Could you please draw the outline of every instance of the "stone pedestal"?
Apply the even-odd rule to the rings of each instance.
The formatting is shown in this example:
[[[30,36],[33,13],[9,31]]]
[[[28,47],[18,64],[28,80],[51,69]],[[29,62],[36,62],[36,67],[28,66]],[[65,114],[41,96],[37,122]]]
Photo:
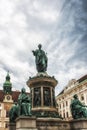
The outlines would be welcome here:
[[[16,121],[16,130],[38,130],[36,127],[36,118],[35,117],[31,117],[21,116],[17,118]]]
[[[29,79],[27,82],[27,84],[31,91],[32,103],[32,114],[36,116],[37,117],[58,117],[58,113],[56,107],[55,92],[55,87],[57,84],[57,80],[53,77],[48,76],[46,73],[38,73],[38,75],[34,77]]]
[[[37,118],[37,119],[34,117],[29,118],[31,117],[19,117],[18,119],[17,117],[16,124],[16,129],[13,128],[14,124],[11,124],[11,126],[9,130],[87,130],[87,119],[83,119],[68,121],[63,120],[56,118]]]
[[[41,130],[87,130],[87,119],[82,119],[69,121],[61,120],[57,118],[37,118],[37,128]]]
[[[69,122],[61,120],[62,119],[54,118],[37,118],[37,128],[40,130],[71,130],[70,127],[70,126]]]
[[[70,121],[71,130],[87,130],[87,119],[83,118],[85,119],[81,119],[75,120]]]
[[[9,130],[16,130],[16,123],[9,123]]]

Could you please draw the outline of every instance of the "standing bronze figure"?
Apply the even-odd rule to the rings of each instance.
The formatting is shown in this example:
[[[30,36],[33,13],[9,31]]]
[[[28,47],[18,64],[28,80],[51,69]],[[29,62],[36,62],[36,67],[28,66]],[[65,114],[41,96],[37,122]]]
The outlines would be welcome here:
[[[38,48],[40,48],[34,51],[32,51],[34,56],[35,56],[36,68],[38,72],[45,72],[47,69],[47,63],[48,59],[45,52],[41,49],[42,45],[40,44],[39,43]]]

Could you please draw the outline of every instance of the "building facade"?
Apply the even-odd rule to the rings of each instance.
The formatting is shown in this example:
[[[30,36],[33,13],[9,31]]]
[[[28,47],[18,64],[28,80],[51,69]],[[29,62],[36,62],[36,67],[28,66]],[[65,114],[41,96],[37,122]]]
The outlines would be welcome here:
[[[72,118],[71,112],[70,109],[70,104],[74,94],[77,94],[79,99],[83,104],[87,105],[87,75],[84,76],[77,80],[73,79],[71,81],[70,80],[68,84],[64,89],[56,98],[56,99],[58,106],[57,105],[58,113],[66,120],[71,120]],[[5,81],[3,85],[3,90],[0,90],[0,130],[8,130],[9,118],[9,111],[14,104],[16,101],[17,103],[18,97],[20,93],[19,91],[12,91],[12,85],[10,81],[10,77],[8,72],[5,80]],[[27,94],[29,94],[28,92]]]
[[[57,94],[56,100],[58,105],[57,108],[60,115],[66,120],[71,120],[72,118],[71,112],[70,109],[71,100],[73,99],[73,95],[76,94],[77,94],[79,99],[83,104],[87,105],[87,75],[84,76],[77,80],[73,79],[71,81],[70,80],[68,84],[58,96]]]
[[[8,130],[9,118],[9,111],[14,104],[14,102],[17,102],[18,97],[20,93],[19,91],[12,91],[12,85],[10,81],[10,77],[8,72],[6,78],[4,85],[3,83],[3,90],[0,90],[0,130]]]

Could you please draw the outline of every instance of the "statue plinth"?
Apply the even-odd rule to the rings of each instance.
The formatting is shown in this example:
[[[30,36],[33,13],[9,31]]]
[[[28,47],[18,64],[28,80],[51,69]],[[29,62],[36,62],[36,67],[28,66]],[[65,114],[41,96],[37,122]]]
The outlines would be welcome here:
[[[16,130],[38,130],[36,127],[36,118],[35,117],[21,116],[17,118],[16,121]]]
[[[48,86],[46,84],[52,85],[49,87],[53,86],[51,87],[55,87],[57,85],[58,81],[53,77],[47,76],[49,75],[44,75],[44,73],[40,73],[40,76],[38,73],[37,76],[34,77],[29,79],[27,82],[27,84],[31,89],[34,84],[38,84],[38,83],[42,85],[43,85],[44,82],[46,87]]]
[[[9,123],[9,130],[16,130],[16,123]]]
[[[58,115],[56,107],[55,92],[55,87],[57,84],[58,83],[56,79],[53,77],[48,76],[46,73],[38,73],[37,76],[34,77],[29,79],[27,82],[28,87],[30,88],[32,100],[32,114],[38,117],[58,117]]]

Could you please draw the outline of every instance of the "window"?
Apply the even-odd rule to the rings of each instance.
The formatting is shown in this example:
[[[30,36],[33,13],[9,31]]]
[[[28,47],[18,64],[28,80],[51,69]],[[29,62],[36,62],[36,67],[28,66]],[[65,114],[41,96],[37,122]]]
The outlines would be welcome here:
[[[66,106],[68,106],[68,101],[66,101]]]
[[[81,99],[83,102],[84,98],[84,95],[81,95]]]
[[[8,122],[5,123],[5,128],[8,128]]]
[[[0,109],[2,109],[2,105],[0,103]]]
[[[6,111],[6,117],[9,117],[9,111]]]
[[[63,113],[63,117],[65,118],[65,113]]]
[[[60,110],[61,108],[61,103],[60,105]]]
[[[63,102],[63,107],[65,107],[65,104]]]
[[[66,112],[66,115],[68,119],[69,114],[68,116],[68,112]]]
[[[56,105],[58,108],[58,103]]]
[[[58,100],[61,101],[61,99]]]
[[[60,113],[60,117],[62,117],[62,112],[60,111],[59,115]]]
[[[0,118],[1,116],[1,109],[0,111]]]
[[[63,118],[65,118],[65,109],[63,112]]]

